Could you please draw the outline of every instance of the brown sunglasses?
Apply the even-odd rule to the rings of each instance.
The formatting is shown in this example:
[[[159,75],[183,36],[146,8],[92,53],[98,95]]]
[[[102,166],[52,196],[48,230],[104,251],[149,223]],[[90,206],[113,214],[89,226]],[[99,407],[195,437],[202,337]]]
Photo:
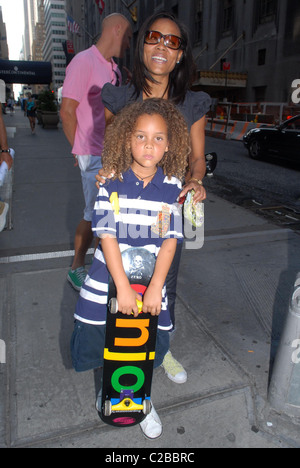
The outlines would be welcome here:
[[[145,43],[150,45],[154,45],[160,43],[162,38],[163,38],[164,41],[164,45],[169,48],[175,50],[177,50],[181,48],[183,44],[183,40],[179,37],[175,35],[170,34],[166,35],[164,35],[157,31],[147,31],[145,35]]]

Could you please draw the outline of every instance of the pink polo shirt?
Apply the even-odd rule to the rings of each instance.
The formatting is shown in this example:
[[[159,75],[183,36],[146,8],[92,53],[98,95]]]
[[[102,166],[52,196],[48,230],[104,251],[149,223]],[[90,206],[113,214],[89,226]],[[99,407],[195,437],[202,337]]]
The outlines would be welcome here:
[[[121,85],[121,75],[115,62],[111,59],[110,63],[106,60],[94,45],[86,50],[77,54],[71,61],[66,70],[66,77],[64,82],[62,96],[65,98],[70,98],[79,102],[76,112],[78,122],[76,132],[72,153],[78,155],[88,155],[101,156],[102,152],[105,127],[104,106],[101,98],[101,94],[104,84],[109,83],[115,84],[117,80],[116,73],[118,74]]]

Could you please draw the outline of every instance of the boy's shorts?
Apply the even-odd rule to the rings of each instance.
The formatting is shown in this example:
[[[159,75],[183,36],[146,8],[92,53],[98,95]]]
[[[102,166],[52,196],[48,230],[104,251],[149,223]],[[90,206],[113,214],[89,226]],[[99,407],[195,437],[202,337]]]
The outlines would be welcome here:
[[[103,353],[105,342],[105,325],[92,325],[76,320],[71,342],[71,351],[73,367],[77,372],[81,372],[98,368],[103,366]],[[169,332],[158,329],[157,334],[154,368],[159,367],[162,363],[165,355],[169,349]]]
[[[93,211],[98,192],[98,189],[96,185],[96,180],[95,176],[99,173],[98,172],[102,167],[102,161],[100,156],[84,155],[86,156],[77,156],[78,161],[81,172],[82,184],[85,201],[85,206],[83,218],[86,221],[91,222],[92,220]]]

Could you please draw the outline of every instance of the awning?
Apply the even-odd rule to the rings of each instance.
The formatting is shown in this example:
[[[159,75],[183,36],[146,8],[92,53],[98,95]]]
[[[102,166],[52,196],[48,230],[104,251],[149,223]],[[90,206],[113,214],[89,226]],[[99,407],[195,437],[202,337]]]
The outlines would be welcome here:
[[[240,88],[246,88],[247,84],[247,80],[248,76],[247,73],[228,72],[220,71],[213,71],[207,70],[209,71],[198,71],[196,80],[193,84],[193,86],[201,85],[202,86],[206,86],[225,87],[227,84],[227,87]]]
[[[50,84],[52,81],[52,67],[51,62],[23,61],[0,60],[0,79],[4,80],[6,84],[7,83],[30,84]]]

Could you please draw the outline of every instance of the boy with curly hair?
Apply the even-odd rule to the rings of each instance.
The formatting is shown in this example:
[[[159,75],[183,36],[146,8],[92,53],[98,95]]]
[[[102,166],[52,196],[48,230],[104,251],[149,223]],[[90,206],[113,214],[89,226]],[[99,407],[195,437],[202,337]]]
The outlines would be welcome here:
[[[117,292],[118,310],[124,314],[138,316],[137,293],[131,288],[123,267],[121,253],[132,247],[144,247],[156,257],[156,266],[150,283],[143,297],[143,312],[159,316],[154,368],[160,366],[169,348],[169,332],[172,327],[166,294],[165,281],[175,253],[177,242],[183,242],[181,209],[176,201],[182,189],[181,181],[185,173],[190,151],[188,130],[184,118],[170,102],[162,99],[150,99],[125,107],[107,128],[102,156],[104,169],[114,173],[114,177],[100,188],[94,210],[92,226],[94,232],[101,240],[97,249],[88,275],[81,290],[75,313],[75,327],[72,339],[72,355],[74,368],[78,372],[101,367],[104,346],[109,274],[115,283]],[[153,440],[162,434],[162,426],[160,420],[152,405],[151,412],[140,425],[145,436]]]

